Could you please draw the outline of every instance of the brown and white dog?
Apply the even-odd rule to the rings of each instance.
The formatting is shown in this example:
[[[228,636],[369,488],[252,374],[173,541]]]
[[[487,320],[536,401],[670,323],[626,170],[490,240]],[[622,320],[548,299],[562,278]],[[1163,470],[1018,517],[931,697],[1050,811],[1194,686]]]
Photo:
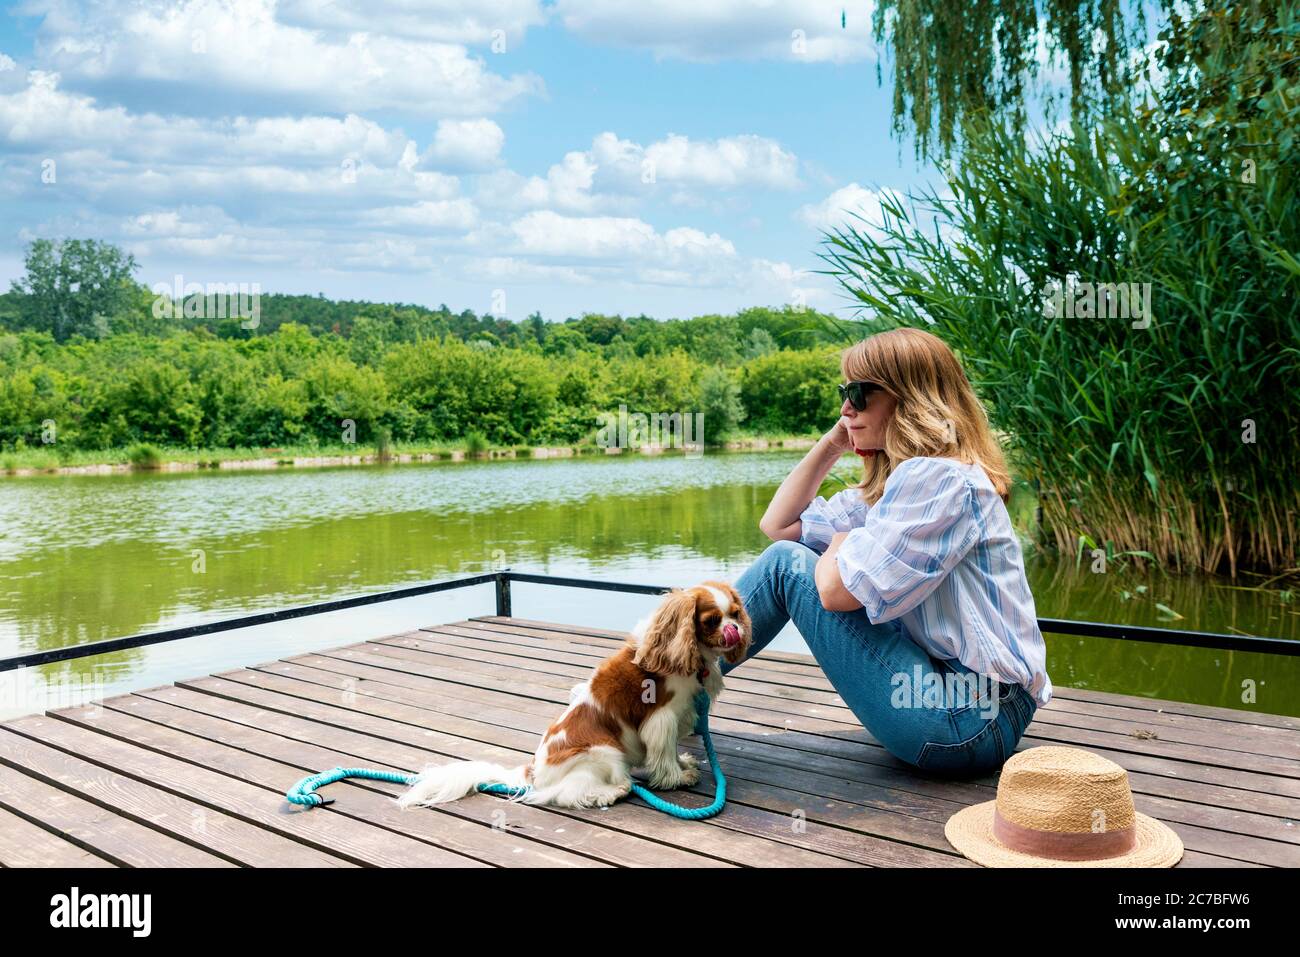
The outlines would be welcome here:
[[[529,790],[511,800],[564,807],[608,806],[630,793],[633,768],[646,768],[651,789],[667,790],[696,784],[700,775],[694,755],[678,751],[677,742],[693,733],[696,718],[693,700],[703,687],[713,702],[724,688],[718,659],[737,664],[744,659],[750,643],[751,623],[733,586],[708,580],[688,589],[672,591],[650,617],[637,624],[624,646],[596,667],[590,679],[572,688],[568,710],[546,730],[531,764],[511,768],[476,760],[426,767],[398,802],[404,808],[437,804],[460,799],[482,784],[495,783]]]

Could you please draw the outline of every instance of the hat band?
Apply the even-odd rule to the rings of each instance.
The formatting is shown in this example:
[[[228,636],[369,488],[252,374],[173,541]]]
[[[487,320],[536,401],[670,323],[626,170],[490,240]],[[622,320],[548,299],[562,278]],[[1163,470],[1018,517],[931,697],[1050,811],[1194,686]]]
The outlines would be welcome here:
[[[1007,820],[994,808],[992,834],[998,841],[1011,850],[1037,857],[1061,860],[1096,860],[1119,856],[1133,849],[1136,842],[1136,824],[1104,832],[1052,832],[1026,827]]]

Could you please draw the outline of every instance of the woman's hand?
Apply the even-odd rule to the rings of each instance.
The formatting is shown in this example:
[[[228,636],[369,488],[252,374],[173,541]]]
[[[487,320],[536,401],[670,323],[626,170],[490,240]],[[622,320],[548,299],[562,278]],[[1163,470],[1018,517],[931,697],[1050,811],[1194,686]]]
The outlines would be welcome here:
[[[824,437],[829,446],[841,452],[849,451],[852,447],[852,442],[847,429],[847,418],[841,415],[836,424]]]
[[[798,540],[801,529],[801,515],[813,499],[826,476],[851,445],[845,419],[842,415],[835,427],[823,436],[790,473],[777,490],[759,524],[760,529],[773,541]]]

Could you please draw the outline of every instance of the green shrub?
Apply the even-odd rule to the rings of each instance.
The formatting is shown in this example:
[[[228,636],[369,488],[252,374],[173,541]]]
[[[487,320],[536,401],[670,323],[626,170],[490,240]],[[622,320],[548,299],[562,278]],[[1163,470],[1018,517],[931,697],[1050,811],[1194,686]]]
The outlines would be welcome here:
[[[156,446],[145,443],[137,443],[130,446],[126,452],[127,461],[135,469],[146,470],[159,469],[162,464],[162,452]]]

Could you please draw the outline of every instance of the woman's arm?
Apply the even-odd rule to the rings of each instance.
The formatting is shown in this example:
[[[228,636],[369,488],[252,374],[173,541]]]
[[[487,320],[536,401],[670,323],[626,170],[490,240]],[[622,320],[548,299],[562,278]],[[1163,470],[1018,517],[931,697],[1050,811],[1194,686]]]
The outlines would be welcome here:
[[[815,583],[824,609],[832,611],[852,611],[863,607],[862,603],[844,586],[843,579],[836,561],[836,554],[848,533],[842,532],[834,534],[830,545],[819,559],[814,572]]]
[[[816,495],[820,485],[837,461],[852,445],[842,416],[834,428],[820,439],[780,485],[759,523],[760,529],[773,541],[798,540],[801,528],[800,516]]]

